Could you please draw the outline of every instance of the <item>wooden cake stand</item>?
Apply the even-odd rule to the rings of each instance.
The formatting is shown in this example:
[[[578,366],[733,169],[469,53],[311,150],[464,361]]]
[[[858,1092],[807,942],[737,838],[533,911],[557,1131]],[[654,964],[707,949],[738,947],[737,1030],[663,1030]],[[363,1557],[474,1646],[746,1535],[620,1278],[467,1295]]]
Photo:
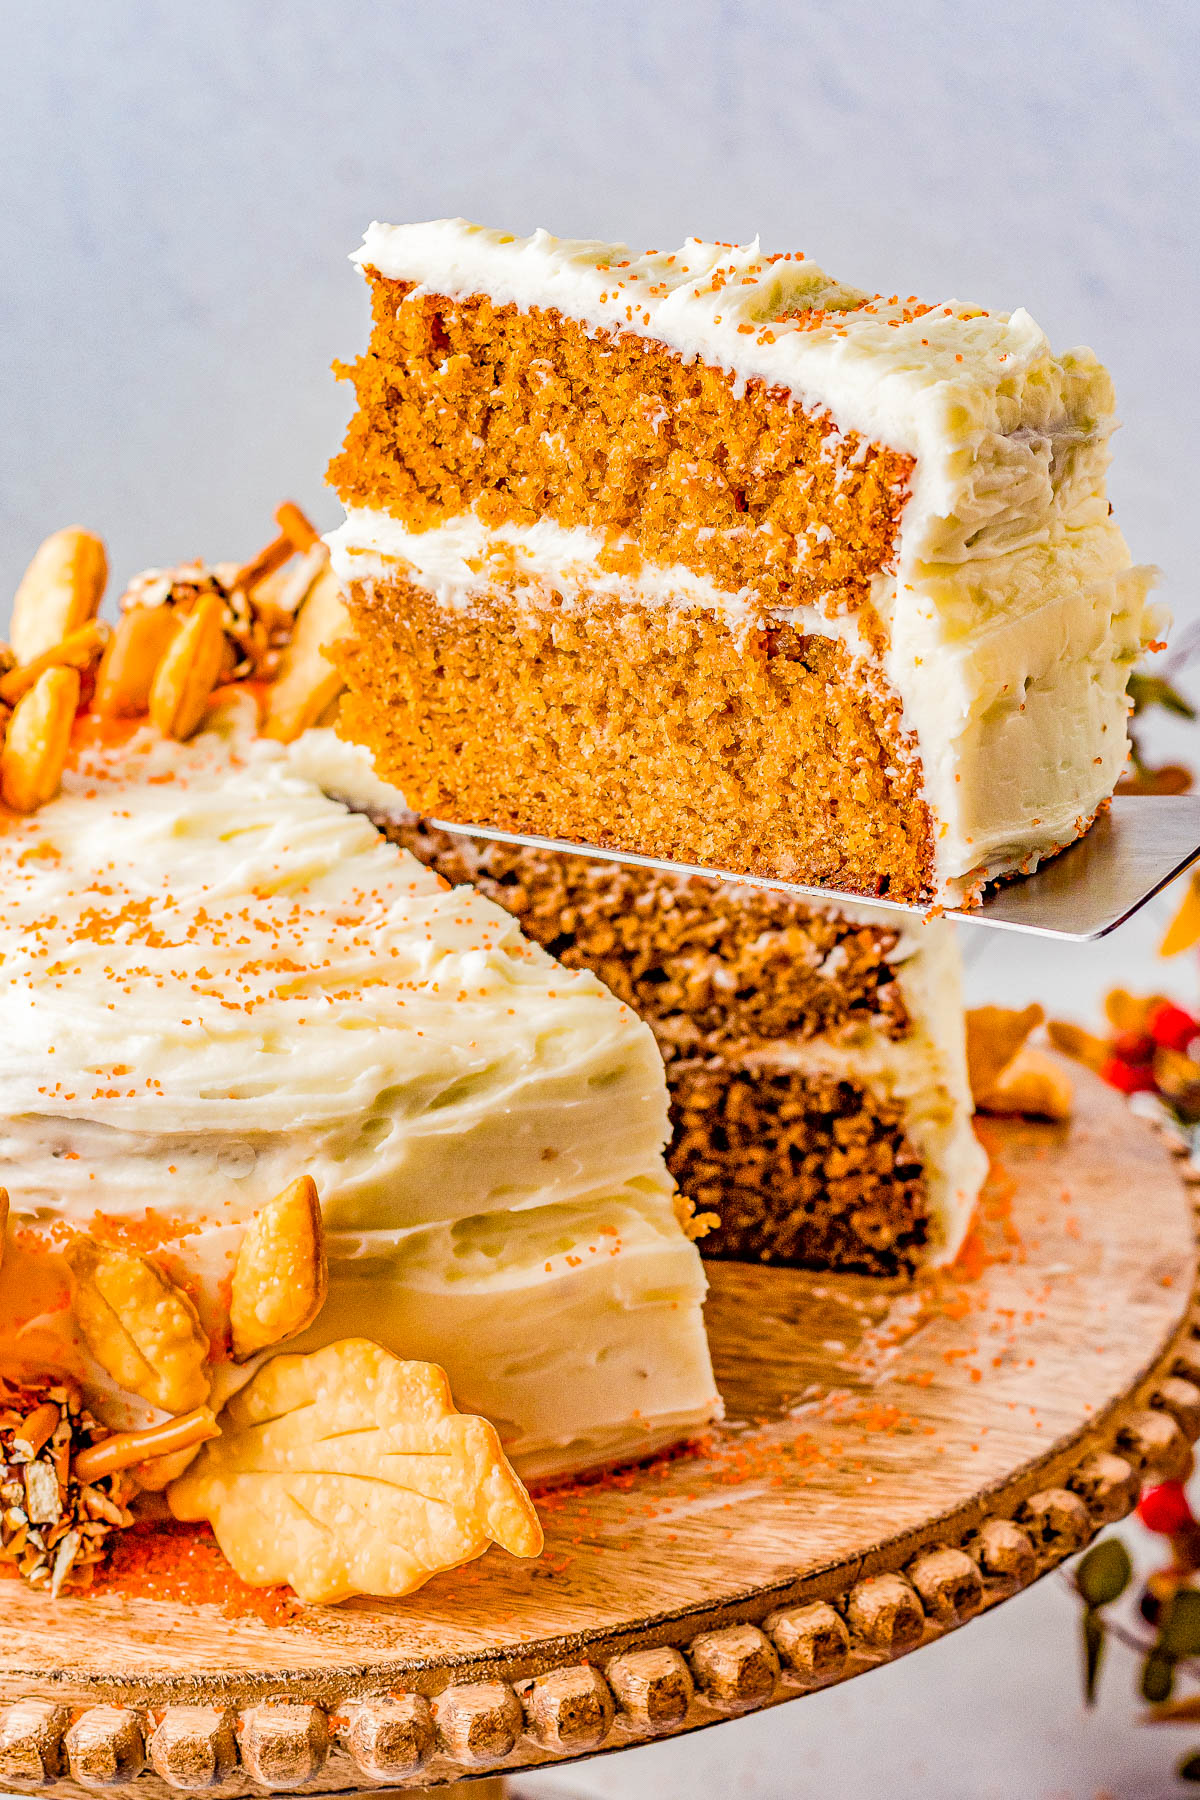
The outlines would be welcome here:
[[[939,1637],[1033,1580],[1132,1508],[1145,1473],[1181,1473],[1200,1427],[1200,1340],[1191,1336],[1195,1251],[1190,1194],[1167,1145],[1094,1078],[1082,1074],[1071,1125],[989,1124],[994,1161],[979,1234],[960,1269],[912,1286],[738,1264],[712,1264],[708,1323],[728,1420],[687,1454],[541,1496],[547,1552],[533,1564],[492,1552],[401,1602],[355,1601],[270,1625],[183,1597],[178,1603],[107,1593],[54,1603],[12,1581],[0,1586],[0,1782],[70,1793],[133,1781],[144,1796],[207,1788],[217,1794],[421,1787],[609,1751],[769,1706],[857,1674]]]

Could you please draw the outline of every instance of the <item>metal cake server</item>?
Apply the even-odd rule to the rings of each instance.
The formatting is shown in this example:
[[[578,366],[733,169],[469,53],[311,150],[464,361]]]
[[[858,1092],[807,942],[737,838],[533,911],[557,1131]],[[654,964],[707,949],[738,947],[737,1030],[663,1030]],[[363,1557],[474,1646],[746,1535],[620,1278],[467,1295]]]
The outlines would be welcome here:
[[[1031,874],[992,885],[977,908],[946,909],[945,916],[968,923],[1075,942],[1093,941],[1115,930],[1200,857],[1200,795],[1116,797],[1083,838]],[[864,901],[868,897],[665,860],[628,852],[433,819],[430,824],[447,832],[631,864],[674,874],[694,874],[806,896]],[[928,907],[870,897],[868,903],[904,913],[925,914]]]

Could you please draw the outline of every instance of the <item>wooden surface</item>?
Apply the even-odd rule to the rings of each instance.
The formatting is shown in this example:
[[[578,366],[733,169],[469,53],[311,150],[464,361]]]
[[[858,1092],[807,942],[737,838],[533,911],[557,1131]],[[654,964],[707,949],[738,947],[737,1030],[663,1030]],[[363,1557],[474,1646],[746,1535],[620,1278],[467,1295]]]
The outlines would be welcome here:
[[[701,1692],[642,1728],[683,1729],[855,1671],[941,1631],[1053,1564],[1136,1497],[1129,1465],[1173,1464],[1200,1427],[1200,1393],[1171,1374],[1200,1367],[1187,1349],[1195,1264],[1191,1196],[1166,1145],[1111,1092],[1082,1075],[1076,1119],[1067,1127],[991,1121],[984,1126],[995,1156],[978,1243],[963,1268],[911,1286],[737,1264],[710,1264],[709,1330],[728,1419],[705,1443],[672,1460],[540,1496],[547,1551],[533,1564],[496,1551],[401,1602],[356,1601],[277,1626],[223,1617],[214,1607],[104,1595],[54,1604],[13,1582],[0,1583],[0,1701],[42,1697],[70,1705],[198,1703],[244,1707],[267,1695],[335,1710],[357,1696],[406,1689],[445,1707],[474,1683],[513,1684],[526,1709],[526,1737],[506,1724],[478,1758],[435,1718],[442,1759],[421,1780],[449,1779],[480,1763],[513,1768],[637,1738],[637,1682],[579,1676],[570,1705],[594,1709],[590,1740],[559,1697],[521,1691],[528,1678],[608,1668],[615,1654],[662,1645],[684,1649],[680,1680]],[[783,1610],[819,1600],[834,1601],[832,1661],[809,1673]],[[950,1546],[945,1566],[912,1561],[931,1546]],[[895,1591],[864,1578],[906,1570]],[[1124,1457],[1095,1472],[1097,1450]],[[356,1785],[329,1772],[315,1786]]]

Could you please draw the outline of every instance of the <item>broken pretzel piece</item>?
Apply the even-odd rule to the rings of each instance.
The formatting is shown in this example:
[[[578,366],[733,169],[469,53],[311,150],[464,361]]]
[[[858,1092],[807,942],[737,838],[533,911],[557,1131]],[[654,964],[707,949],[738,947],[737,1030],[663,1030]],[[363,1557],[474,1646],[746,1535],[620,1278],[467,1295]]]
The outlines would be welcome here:
[[[164,735],[185,741],[199,728],[221,674],[226,648],[223,599],[213,592],[200,598],[177,630],[154,675],[149,694],[149,711],[152,722]]]
[[[185,1413],[207,1401],[211,1382],[205,1367],[210,1349],[193,1302],[146,1257],[128,1249],[100,1244],[82,1234],[68,1246],[65,1256],[75,1278],[74,1315],[89,1352],[121,1388],[171,1413]]]
[[[92,709],[99,716],[109,718],[134,718],[148,712],[154,677],[176,633],[178,620],[170,606],[135,606],[122,614],[108,642],[98,670]]]
[[[167,1492],[176,1518],[209,1521],[225,1555],[241,1578],[255,1587],[289,1583],[302,1600],[328,1604],[359,1593],[390,1597],[412,1592],[433,1575],[478,1556],[493,1542],[522,1557],[539,1555],[543,1539],[536,1512],[488,1420],[456,1412],[444,1372],[436,1365],[401,1360],[371,1341],[349,1338],[307,1355],[276,1355],[231,1399],[221,1416],[222,1433]]]
[[[40,545],[21,580],[14,599],[10,637],[12,649],[18,663],[25,664],[57,644],[95,616],[107,581],[107,557],[102,539],[76,525],[55,532]]]
[[[81,689],[80,675],[75,668],[56,667],[46,669],[19,701],[9,721],[0,758],[0,797],[12,811],[30,814],[58,792],[67,756]]]
[[[172,1456],[191,1449],[219,1435],[219,1428],[212,1410],[202,1405],[188,1413],[139,1431],[117,1432],[101,1438],[76,1456],[73,1467],[76,1480],[85,1486],[102,1478],[161,1457]]]
[[[285,501],[277,508],[274,516],[281,533],[288,538],[297,552],[305,555],[321,541],[319,535],[305,514],[294,502]]]
[[[13,707],[30,690],[45,671],[56,666],[75,668],[81,672],[89,668],[101,655],[109,634],[108,626],[99,620],[91,620],[28,662],[15,667],[0,678],[0,702]]]
[[[327,1294],[328,1276],[320,1205],[315,1182],[304,1175],[254,1215],[243,1236],[233,1274],[230,1316],[234,1357],[240,1361],[303,1331],[317,1317]]]
[[[323,652],[351,629],[336,575],[327,564],[317,576],[299,612],[290,642],[282,657],[279,675],[268,691],[264,735],[288,744],[319,720],[344,689],[344,678]]]

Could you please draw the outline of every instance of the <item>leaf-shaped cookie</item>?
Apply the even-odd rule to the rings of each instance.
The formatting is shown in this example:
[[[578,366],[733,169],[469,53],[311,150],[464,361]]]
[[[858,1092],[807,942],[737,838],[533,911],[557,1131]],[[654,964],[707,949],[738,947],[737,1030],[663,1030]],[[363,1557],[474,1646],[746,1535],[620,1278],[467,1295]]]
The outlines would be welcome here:
[[[206,1368],[209,1343],[191,1299],[144,1256],[132,1250],[100,1244],[82,1233],[68,1247],[65,1255],[75,1277],[73,1309],[81,1334],[93,1356],[121,1387],[172,1413],[185,1413],[206,1402],[211,1384]]]
[[[1003,1070],[1015,1057],[1030,1034],[1045,1017],[1042,1007],[1034,1003],[1021,1011],[995,1006],[984,1006],[969,1011],[966,1016],[966,1042],[969,1086],[977,1102],[988,1093]]]
[[[276,1355],[226,1406],[220,1420],[222,1431],[167,1493],[172,1510],[179,1520],[209,1519],[223,1551],[241,1578],[252,1585],[288,1584],[307,1602],[330,1603],[358,1593],[394,1596],[412,1592],[434,1574],[478,1557],[493,1541],[519,1556],[539,1555],[543,1537],[535,1510],[488,1420],[456,1412],[444,1371],[433,1364],[403,1361],[367,1339],[346,1339],[307,1355]]]

